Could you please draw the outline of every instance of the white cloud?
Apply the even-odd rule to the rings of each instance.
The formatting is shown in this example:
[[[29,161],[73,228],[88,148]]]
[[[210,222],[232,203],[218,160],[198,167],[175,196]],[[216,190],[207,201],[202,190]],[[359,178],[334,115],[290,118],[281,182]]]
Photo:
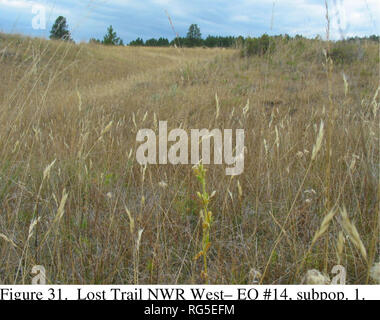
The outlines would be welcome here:
[[[363,34],[363,30],[366,30],[371,33],[379,33],[376,21],[380,16],[380,2],[376,0],[356,1],[358,0],[335,0],[331,8],[330,17],[331,15],[331,32],[334,38],[347,37],[351,36],[355,34],[359,35]]]
[[[246,23],[247,22],[251,22],[251,20],[248,16],[244,15],[234,15],[236,16],[232,16],[230,20],[236,22],[242,22]]]
[[[152,3],[157,4],[163,6],[168,6],[174,3],[173,2],[172,0],[152,0]]]
[[[4,6],[20,8],[31,7],[34,5],[39,4],[33,1],[23,0],[0,0],[0,5],[4,5]]]

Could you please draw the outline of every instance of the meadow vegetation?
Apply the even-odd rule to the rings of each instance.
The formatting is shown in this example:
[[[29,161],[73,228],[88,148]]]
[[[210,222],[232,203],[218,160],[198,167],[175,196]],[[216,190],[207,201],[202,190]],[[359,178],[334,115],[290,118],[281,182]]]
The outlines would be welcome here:
[[[369,41],[336,44],[316,39],[278,39],[272,43],[252,42],[240,49],[121,47],[28,38],[15,35],[0,35],[0,283],[30,283],[30,271],[35,264],[46,267],[48,282],[55,284],[157,284],[194,284],[207,282],[217,284],[249,284],[256,280],[268,284],[300,283],[305,270],[316,269],[329,273],[334,265],[340,264],[347,268],[349,284],[371,283],[370,270],[379,257],[379,43]],[[245,171],[239,176],[226,176],[224,165],[211,165],[196,169],[198,180],[191,165],[158,165],[142,167],[135,160],[137,130],[144,128],[157,129],[159,120],[168,121],[168,130],[180,127],[188,131],[194,128],[245,129]]]

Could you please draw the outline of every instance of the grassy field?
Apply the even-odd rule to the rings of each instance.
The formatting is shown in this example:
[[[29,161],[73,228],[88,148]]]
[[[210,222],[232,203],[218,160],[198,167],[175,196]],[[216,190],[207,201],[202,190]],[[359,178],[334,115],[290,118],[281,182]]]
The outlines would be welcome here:
[[[275,50],[262,56],[241,57],[239,50],[207,49],[108,47],[86,44],[72,44],[0,34],[0,283],[30,283],[32,266],[45,266],[49,283],[58,284],[194,284],[207,282],[217,284],[249,284],[255,281],[267,284],[299,283],[307,270],[317,269],[330,275],[333,265],[342,264],[347,270],[347,282],[353,284],[374,283],[369,276],[371,267],[379,258],[379,46],[375,43],[355,44],[348,61],[333,61],[323,51],[334,45],[318,40],[277,41]],[[136,162],[136,134],[139,129],[150,128],[156,131],[159,120],[168,121],[168,128],[245,129],[245,171],[239,176],[226,176],[224,165],[207,165],[205,188],[208,194],[215,193],[208,205],[214,219],[207,229],[211,238],[207,253],[207,276],[203,258],[194,259],[202,249],[201,203],[196,193],[202,189],[191,165],[153,165],[143,168]]]

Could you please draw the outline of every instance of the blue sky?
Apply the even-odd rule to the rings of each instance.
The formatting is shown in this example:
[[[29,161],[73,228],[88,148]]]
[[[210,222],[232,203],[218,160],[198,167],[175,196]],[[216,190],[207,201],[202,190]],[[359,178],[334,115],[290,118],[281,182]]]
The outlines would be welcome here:
[[[120,37],[127,43],[132,40],[141,37],[145,40],[153,37],[157,38],[163,36],[172,39],[174,35],[165,12],[167,11],[173,22],[176,31],[181,36],[185,36],[190,24],[195,23],[199,25],[203,37],[210,35],[230,35],[257,36],[264,33],[273,34],[300,34],[310,37],[318,35],[325,37],[326,33],[325,0],[166,0],[33,0],[0,0],[0,31],[8,33],[20,33],[35,36],[48,37],[51,26],[57,16],[62,15],[66,17],[74,39],[78,41],[86,41],[91,37],[102,38],[108,26],[112,24]],[[336,39],[342,37],[357,36],[380,34],[380,0],[328,0],[331,20],[331,38]],[[34,30],[32,22],[37,15],[39,8],[44,8],[46,20],[46,30]]]

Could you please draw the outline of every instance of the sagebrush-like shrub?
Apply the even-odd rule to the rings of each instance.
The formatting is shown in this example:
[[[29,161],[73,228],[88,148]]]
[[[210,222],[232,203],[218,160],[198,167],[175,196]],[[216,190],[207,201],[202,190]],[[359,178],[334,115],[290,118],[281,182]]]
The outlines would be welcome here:
[[[363,59],[364,53],[363,49],[359,46],[352,43],[340,42],[336,44],[335,44],[333,48],[331,50],[329,54],[329,56],[333,61],[334,63],[339,64],[344,64],[351,63],[355,61]]]
[[[248,37],[245,41],[243,48],[241,50],[241,54],[243,57],[247,57],[255,55],[259,55],[260,56],[266,54],[269,50],[273,52],[274,48],[274,43],[270,37],[266,34],[265,34],[258,38],[252,38]]]

